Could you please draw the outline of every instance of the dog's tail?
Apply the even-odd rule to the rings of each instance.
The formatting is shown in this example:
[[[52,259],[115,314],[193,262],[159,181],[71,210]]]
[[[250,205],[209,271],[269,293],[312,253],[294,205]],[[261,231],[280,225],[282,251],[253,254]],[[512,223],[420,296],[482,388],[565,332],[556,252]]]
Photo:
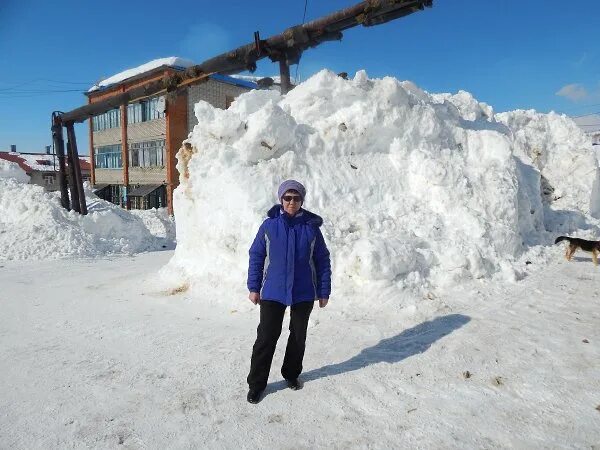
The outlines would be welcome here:
[[[566,236],[561,236],[557,237],[554,243],[556,244],[564,240],[570,241],[570,238]]]

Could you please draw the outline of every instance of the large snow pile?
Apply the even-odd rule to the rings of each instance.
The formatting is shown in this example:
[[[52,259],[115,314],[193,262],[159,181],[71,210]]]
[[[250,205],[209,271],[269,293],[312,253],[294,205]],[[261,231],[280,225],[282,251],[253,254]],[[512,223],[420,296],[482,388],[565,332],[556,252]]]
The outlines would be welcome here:
[[[0,260],[54,259],[70,256],[88,257],[122,253],[128,254],[171,247],[173,246],[173,234],[167,224],[161,232],[157,227],[150,228],[144,224],[163,220],[144,216],[158,215],[154,212],[145,212],[134,215],[94,196],[91,191],[87,191],[89,214],[84,216],[74,212],[69,212],[61,208],[58,193],[46,193],[42,187],[22,183],[12,178],[4,178],[0,174]]]
[[[0,159],[0,180],[12,179],[20,182],[25,183],[29,182],[29,177],[21,167],[16,163]]]
[[[304,182],[308,190],[305,208],[323,216],[325,222],[323,228],[333,259],[335,289],[363,286],[442,286],[470,278],[482,278],[500,275],[514,280],[518,276],[519,258],[530,244],[549,243],[553,236],[544,229],[546,209],[541,193],[540,169],[546,170],[555,190],[567,187],[555,178],[563,171],[588,167],[590,174],[562,199],[561,208],[574,209],[583,217],[589,210],[591,185],[597,170],[590,146],[583,145],[580,133],[560,117],[535,118],[541,142],[534,142],[535,131],[530,131],[520,120],[531,113],[514,112],[515,120],[496,121],[492,109],[463,91],[456,95],[430,95],[411,83],[390,78],[370,79],[362,71],[349,81],[323,70],[284,96],[275,91],[254,91],[241,95],[228,110],[217,109],[202,101],[194,107],[199,123],[178,155],[181,183],[175,193],[178,245],[174,257],[162,273],[176,281],[213,280],[215,286],[227,281],[243,286],[247,268],[248,247],[268,208],[277,201],[275,192],[280,181],[290,177]],[[534,164],[527,156],[531,147],[545,154],[544,166]],[[555,154],[569,150],[567,163]]]
[[[600,198],[589,196],[597,184],[598,164],[594,153],[591,149],[589,137],[580,129],[572,119],[555,113],[543,114],[531,110],[527,111],[518,110],[495,115],[497,119],[508,126],[512,131],[515,143],[513,152],[523,161],[539,170],[543,176],[542,183],[542,196],[557,209],[575,209],[587,214],[597,214]]]

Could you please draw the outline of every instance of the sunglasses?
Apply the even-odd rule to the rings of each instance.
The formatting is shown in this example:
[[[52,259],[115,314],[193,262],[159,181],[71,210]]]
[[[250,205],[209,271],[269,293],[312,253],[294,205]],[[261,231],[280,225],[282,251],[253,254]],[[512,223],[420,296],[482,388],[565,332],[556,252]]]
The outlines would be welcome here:
[[[298,203],[302,201],[301,197],[300,196],[290,195],[285,195],[281,198],[286,202],[291,202],[293,201]]]

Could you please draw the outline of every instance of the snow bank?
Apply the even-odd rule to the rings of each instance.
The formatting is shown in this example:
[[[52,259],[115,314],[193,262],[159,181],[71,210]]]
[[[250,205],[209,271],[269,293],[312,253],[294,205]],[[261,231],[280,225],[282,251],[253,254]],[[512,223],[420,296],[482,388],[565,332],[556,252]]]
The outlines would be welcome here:
[[[529,244],[550,242],[551,236],[546,233],[540,169],[556,189],[562,189],[561,207],[589,212],[589,182],[581,179],[567,196],[568,179],[563,185],[558,179],[561,171],[589,164],[590,175],[598,166],[565,118],[551,116],[537,120],[540,142],[533,144],[535,133],[522,126],[526,112],[517,112],[498,123],[490,106],[480,103],[467,93],[430,95],[411,83],[388,78],[369,80],[364,71],[347,81],[328,71],[320,72],[283,97],[277,91],[254,91],[241,95],[228,110],[217,109],[203,101],[194,106],[198,122],[183,149],[178,153],[181,182],[174,195],[178,242],[175,255],[162,274],[174,282],[212,280],[214,286],[229,282],[241,287],[247,271],[247,250],[268,208],[276,201],[276,188],[284,178],[301,180],[309,190],[304,207],[324,217],[323,230],[333,257],[335,291],[363,286],[385,288],[443,286],[467,279],[500,276],[516,280],[515,264]],[[536,147],[546,154],[543,167],[534,164],[527,149]],[[570,167],[557,155],[569,148]]]
[[[153,229],[144,225],[151,220],[161,220],[134,215],[94,196],[91,191],[87,191],[89,214],[85,216],[64,210],[60,205],[58,193],[46,193],[41,186],[20,183],[14,179],[7,179],[0,177],[0,260],[30,260],[53,259],[71,256],[89,257],[123,253],[127,254],[172,247],[173,235],[166,232],[163,237]],[[157,215],[156,212],[145,212],[140,215]]]
[[[0,180],[12,179],[24,183],[29,183],[29,177],[24,170],[20,168],[18,164],[8,161],[0,159]]]
[[[556,209],[574,209],[586,214],[598,214],[598,198],[591,197],[590,193],[595,190],[598,182],[598,163],[590,144],[590,140],[574,121],[566,116],[554,113],[542,114],[532,110],[518,110],[495,115],[497,119],[508,126],[512,130],[514,141],[514,153],[521,159],[537,169],[542,175],[542,197]]]

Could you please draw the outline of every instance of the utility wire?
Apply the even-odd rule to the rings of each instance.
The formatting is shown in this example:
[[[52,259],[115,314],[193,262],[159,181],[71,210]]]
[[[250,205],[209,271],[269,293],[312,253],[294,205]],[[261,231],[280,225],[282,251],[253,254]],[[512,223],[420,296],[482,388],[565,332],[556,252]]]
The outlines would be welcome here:
[[[48,88],[50,89],[25,89],[7,92],[0,92],[0,95],[22,94],[35,93],[43,93],[64,92],[74,92],[76,91],[81,92],[83,88],[75,89],[54,89]]]
[[[593,107],[600,106],[600,103],[596,103],[598,104],[593,104],[574,106],[569,108],[565,108],[562,110],[569,111],[580,109]]]
[[[581,117],[592,116],[598,114],[600,114],[600,111],[595,111],[597,112],[593,112],[585,114],[574,116],[570,116],[573,118],[577,118]],[[599,106],[597,105],[589,105],[592,106]]]
[[[58,91],[47,91],[35,93],[0,93],[0,99],[7,99],[24,98],[37,97],[39,96],[56,94],[68,92],[75,92],[84,93],[79,89],[78,90]]]
[[[305,23],[307,10],[307,6],[308,0],[305,0],[303,17],[302,21],[302,25]],[[300,56],[296,67],[295,80],[294,80],[297,84],[298,82],[298,73],[300,62],[301,56]]]
[[[23,82],[10,87],[0,88],[0,92],[12,91],[24,86],[36,83],[42,81],[48,83],[62,84],[81,85],[85,85],[90,86],[95,83],[87,82],[63,81],[47,79],[36,79]],[[48,86],[50,88],[54,88],[58,86]]]

